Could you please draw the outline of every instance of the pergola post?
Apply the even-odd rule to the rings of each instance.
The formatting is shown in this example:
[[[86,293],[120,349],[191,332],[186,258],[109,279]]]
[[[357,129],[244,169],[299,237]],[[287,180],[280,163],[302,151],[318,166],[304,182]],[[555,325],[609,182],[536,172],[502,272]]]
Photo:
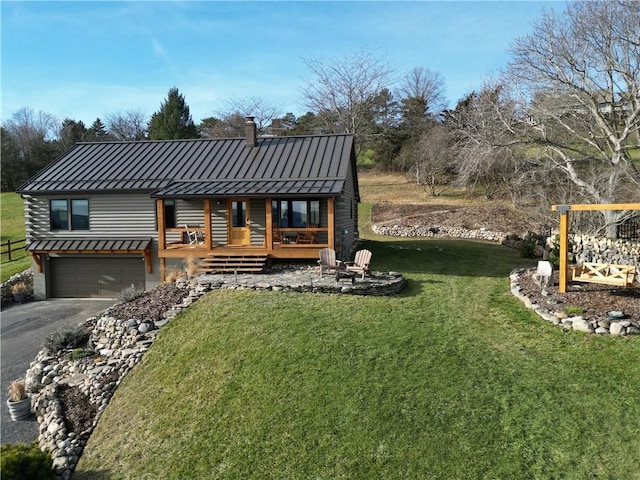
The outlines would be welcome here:
[[[566,293],[568,284],[568,243],[569,221],[569,216],[570,206],[564,205],[560,205],[556,208],[560,213],[559,248],[559,293]]]

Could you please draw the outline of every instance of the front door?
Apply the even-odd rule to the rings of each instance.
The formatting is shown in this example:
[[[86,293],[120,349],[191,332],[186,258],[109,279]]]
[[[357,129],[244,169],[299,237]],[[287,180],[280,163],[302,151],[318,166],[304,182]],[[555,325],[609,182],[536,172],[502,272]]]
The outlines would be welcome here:
[[[228,202],[228,245],[233,246],[247,246],[251,244],[250,235],[250,228],[249,205],[248,199],[230,199]]]

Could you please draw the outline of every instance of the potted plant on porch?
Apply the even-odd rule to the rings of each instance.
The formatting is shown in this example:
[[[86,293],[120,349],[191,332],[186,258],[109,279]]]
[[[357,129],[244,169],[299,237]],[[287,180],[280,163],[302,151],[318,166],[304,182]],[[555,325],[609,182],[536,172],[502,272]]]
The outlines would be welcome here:
[[[11,418],[14,421],[26,419],[31,415],[31,400],[26,392],[25,381],[24,379],[17,379],[12,381],[9,387],[9,397],[7,400],[7,404]]]

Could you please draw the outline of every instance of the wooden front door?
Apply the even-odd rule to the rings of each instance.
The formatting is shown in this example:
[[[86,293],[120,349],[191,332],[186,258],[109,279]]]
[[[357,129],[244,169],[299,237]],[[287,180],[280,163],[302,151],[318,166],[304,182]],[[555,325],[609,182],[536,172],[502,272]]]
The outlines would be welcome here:
[[[229,199],[227,208],[228,222],[228,245],[233,246],[247,246],[251,244],[250,233],[249,199]]]

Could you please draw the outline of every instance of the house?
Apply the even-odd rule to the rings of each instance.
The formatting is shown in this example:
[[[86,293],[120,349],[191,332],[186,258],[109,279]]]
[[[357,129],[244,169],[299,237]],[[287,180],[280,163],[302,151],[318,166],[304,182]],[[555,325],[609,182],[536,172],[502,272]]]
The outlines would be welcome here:
[[[28,250],[33,257],[34,293],[37,299],[56,297],[115,297],[123,288],[133,284],[148,289],[163,281],[169,269],[183,266],[185,259],[198,258],[217,266],[216,259],[225,259],[233,269],[242,271],[241,262],[234,267],[234,259],[279,262],[316,259],[321,248],[330,247],[345,257],[353,250],[357,236],[357,205],[359,198],[353,135],[328,135],[260,138],[252,117],[247,117],[245,138],[79,143],[20,187],[18,191],[24,199]]]

